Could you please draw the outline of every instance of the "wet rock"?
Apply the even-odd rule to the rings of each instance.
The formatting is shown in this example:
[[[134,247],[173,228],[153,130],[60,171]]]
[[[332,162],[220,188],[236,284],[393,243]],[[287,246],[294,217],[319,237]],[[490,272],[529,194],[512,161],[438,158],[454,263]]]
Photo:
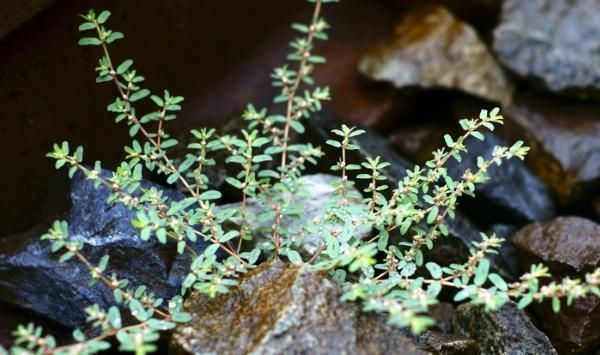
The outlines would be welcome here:
[[[600,51],[598,51],[598,38],[600,38],[600,3],[596,0],[552,1],[531,1],[509,0],[503,3],[501,22],[495,32],[494,48],[500,60],[508,67],[519,75],[536,79],[552,92],[572,92],[581,95],[598,94],[600,90]]]
[[[441,6],[426,6],[411,10],[397,26],[393,36],[390,40],[369,52],[359,63],[359,71],[366,77],[373,80],[390,82],[397,88],[415,87],[426,88],[435,87],[461,90],[488,100],[504,103],[510,102],[513,88],[504,75],[502,70],[475,31],[467,24],[455,18],[451,13]]]
[[[454,320],[454,331],[473,339],[479,344],[482,354],[526,354],[530,355],[545,354],[557,354],[547,337],[535,327],[529,318],[523,311],[518,309],[514,303],[508,303],[498,311],[492,312],[486,312],[482,306],[470,304],[464,304],[457,307]]]
[[[552,98],[530,95],[523,95],[515,99],[515,103],[504,110],[506,121],[506,127],[502,129],[505,135],[509,140],[522,139],[532,148],[526,160],[534,172],[552,188],[563,204],[579,200],[589,199],[600,194],[600,104],[585,104]]]
[[[477,186],[475,199],[466,198],[461,201],[464,210],[484,219],[489,218],[489,214],[481,215],[482,210],[487,211],[491,209],[495,211],[492,222],[513,222],[520,223],[532,221],[546,220],[554,216],[556,208],[552,195],[548,187],[528,169],[522,161],[517,159],[513,159],[503,162],[500,166],[494,165],[489,169],[490,180]],[[448,133],[455,137],[462,133],[453,126],[430,125],[411,129],[396,130],[390,137],[391,142],[403,154],[414,160],[419,165],[431,159],[433,151],[445,146],[443,139],[444,134]],[[485,132],[485,140],[481,141],[473,137],[467,139],[466,144],[468,152],[462,155],[462,161],[458,162],[454,159],[449,159],[446,165],[449,175],[455,179],[460,179],[466,170],[477,171],[477,157],[488,158],[492,156],[493,149],[497,146],[509,146],[507,142],[490,132]]]
[[[289,235],[296,236],[296,241],[300,247],[299,252],[305,256],[311,257],[321,245],[321,239],[319,235],[310,232],[310,225],[316,219],[322,219],[326,211],[330,207],[335,196],[335,186],[341,182],[341,178],[331,175],[323,174],[303,175],[298,181],[301,190],[290,202],[304,207],[303,211],[297,216],[287,216],[281,220],[281,229],[289,231]],[[256,243],[266,242],[270,243],[272,238],[272,221],[268,220],[264,221],[255,218],[249,221],[251,231]],[[261,204],[257,199],[247,199],[247,212],[249,216],[258,216],[273,207]],[[353,187],[349,187],[348,191],[349,203],[354,206],[363,204],[361,194]],[[371,235],[372,227],[363,225],[355,227],[356,237],[360,239],[365,238]],[[217,209],[233,208],[237,209],[241,208],[241,202],[218,206]],[[240,217],[230,219],[231,224],[238,229],[242,221]],[[333,224],[326,228],[336,228]]]
[[[339,287],[324,276],[278,261],[263,264],[243,278],[239,286],[233,289],[229,293],[210,298],[197,292],[192,293],[185,303],[184,308],[194,316],[191,322],[177,326],[172,335],[171,352],[175,354],[195,354],[199,353],[256,354],[302,353],[330,354],[334,353],[357,354],[382,354],[403,349],[403,354],[428,354],[421,350],[401,331],[388,326],[374,315],[361,313],[357,304],[341,302]]]
[[[481,241],[480,230],[458,209],[455,218],[445,220],[449,231],[449,236],[437,240],[435,246],[431,251],[427,251],[427,257],[443,265],[448,265],[452,263],[463,263],[469,255],[469,250],[472,246],[472,241]],[[378,156],[391,164],[383,173],[386,178],[386,184],[392,188],[396,186],[406,175],[406,169],[412,169],[414,165],[399,155],[386,139],[368,130],[365,134],[351,138],[353,143],[359,145],[360,149],[347,152],[347,161],[355,163],[359,163]],[[313,117],[307,122],[308,137],[316,144],[331,139],[336,139],[330,131],[335,128],[339,128],[341,123],[327,114],[320,114]],[[340,152],[330,147],[324,147],[325,156],[317,168],[328,167],[336,163]],[[510,279],[510,273],[499,264],[493,261],[497,272]],[[361,179],[355,179],[356,172],[352,172],[349,177],[357,182],[357,187],[360,191],[366,187]]]
[[[95,303],[103,307],[114,304],[112,291],[100,283],[88,288],[89,271],[83,264],[77,261],[59,264],[57,255],[51,255],[49,242],[39,240],[40,236],[48,230],[47,226],[40,226],[20,235],[12,235],[0,241],[0,300],[35,312],[68,327],[81,327],[85,322],[84,308]],[[144,284],[159,297],[170,297],[177,293],[180,279],[183,275],[170,275],[171,269],[175,262],[175,249],[173,245],[162,245],[154,241],[143,242],[138,237],[138,232],[131,224],[131,219],[135,217],[135,212],[119,204],[108,204],[107,199],[110,193],[108,189],[102,186],[96,189],[91,182],[85,180],[80,173],[73,178],[71,193],[72,207],[69,219],[71,238],[84,241],[82,253],[92,262],[97,263],[104,254],[110,255],[108,274],[114,272],[121,278],[127,278],[132,286]],[[182,195],[172,190],[164,189],[166,195],[176,200]],[[143,185],[147,188],[154,185],[144,181]],[[200,242],[195,247],[199,250],[204,244]],[[104,170],[103,175],[108,176],[109,172]]]
[[[577,217],[560,217],[546,223],[536,223],[528,225],[516,234],[513,239],[518,251],[523,268],[528,268],[531,264],[541,262],[548,266],[554,277],[558,280],[566,276],[581,277],[586,273],[600,267],[600,225],[586,219]],[[567,353],[582,353],[600,346],[600,299],[592,295],[582,299],[575,300],[571,306],[563,306],[559,313],[553,313],[550,302],[533,305],[539,315],[548,334],[557,348]]]
[[[480,349],[478,344],[473,340],[464,336],[433,331],[427,331],[418,337],[417,341],[424,350],[430,351],[434,354],[439,355],[476,355],[480,354]]]

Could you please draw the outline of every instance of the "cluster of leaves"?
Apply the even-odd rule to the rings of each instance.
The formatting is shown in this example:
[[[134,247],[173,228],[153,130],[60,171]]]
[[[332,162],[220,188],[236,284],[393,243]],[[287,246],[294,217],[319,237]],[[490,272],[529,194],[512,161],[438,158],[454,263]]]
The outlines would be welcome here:
[[[361,148],[355,139],[364,131],[345,125],[331,132],[339,138],[325,142],[340,151],[340,160],[330,169],[342,175],[326,212],[318,222],[305,221],[302,229],[286,227],[282,220],[300,217],[304,207],[294,202],[294,196],[305,193],[298,181],[307,164],[317,164],[322,154],[321,148],[293,141],[293,136],[304,133],[303,121],[321,109],[322,102],[329,99],[329,88],[311,88],[313,67],[326,59],[314,54],[315,41],[327,39],[327,24],[321,16],[321,5],[327,0],[313,0],[314,10],[310,23],[291,26],[301,35],[292,42],[287,64],[275,69],[272,75],[273,85],[281,90],[273,101],[283,107],[283,113],[270,114],[249,104],[243,115],[247,126],[236,135],[218,135],[214,129],[192,130],[194,141],[188,145],[189,153],[181,160],[172,159],[170,150],[179,143],[165,131],[165,122],[175,119],[184,99],[167,91],[158,96],[143,86],[144,78],[135,71],[131,58],[116,64],[110,56],[109,45],[124,35],[104,28],[110,12],[87,13],[79,29],[88,36],[80,39],[80,45],[99,47],[103,54],[96,69],[98,83],[113,82],[118,94],[106,109],[115,115],[115,121],[128,124],[131,143],[125,147],[126,158],[111,175],[103,171],[98,161],[92,168],[83,164],[83,150],[80,146],[72,152],[68,143],[57,144],[48,156],[56,160],[56,169],[67,168],[71,177],[78,172],[94,183],[113,191],[108,203],[120,203],[136,211],[136,217],[132,222],[142,240],[156,239],[159,243],[172,244],[179,254],[188,254],[190,258],[189,272],[181,286],[181,294],[166,302],[156,297],[142,285],[129,285],[128,281],[108,272],[110,265],[108,255],[94,265],[81,252],[83,242],[69,238],[67,222],[57,222],[43,238],[52,242],[52,251],[60,254],[61,263],[75,258],[90,270],[90,287],[99,281],[113,291],[115,305],[106,310],[94,304],[86,310],[93,337],[75,330],[73,344],[58,347],[52,336],[43,336],[41,328],[32,325],[19,327],[12,352],[48,354],[94,353],[109,347],[108,337],[116,337],[121,349],[141,354],[153,351],[160,332],[191,319],[182,309],[182,298],[193,289],[213,297],[236,285],[238,277],[252,268],[260,260],[283,258],[293,263],[328,273],[345,288],[344,300],[363,300],[364,309],[388,313],[392,324],[419,332],[432,324],[426,309],[435,302],[443,288],[455,290],[455,302],[466,300],[484,305],[489,310],[496,309],[513,297],[524,308],[531,302],[552,299],[556,311],[560,306],[560,298],[573,299],[591,293],[599,294],[600,271],[587,275],[585,280],[565,279],[562,283],[545,285],[539,280],[550,275],[544,266],[535,266],[517,282],[508,285],[491,267],[486,255],[497,252],[502,240],[494,236],[483,235],[464,264],[440,265],[424,259],[424,248],[432,249],[437,239],[449,235],[444,219],[453,218],[458,200],[465,195],[473,197],[476,185],[486,181],[489,168],[511,158],[523,159],[528,149],[518,142],[510,147],[497,147],[491,156],[477,160],[477,171],[465,171],[460,179],[450,178],[444,166],[449,159],[461,160],[467,138],[485,139],[481,132],[503,122],[498,110],[482,111],[479,118],[459,121],[465,133],[456,139],[445,136],[446,147],[434,152],[432,160],[407,172],[405,178],[395,186],[386,186],[385,169],[390,165],[378,156],[363,162],[347,162],[347,152]],[[220,151],[228,153],[226,161],[238,171],[225,181],[240,192],[240,208],[215,206],[222,193],[210,189],[207,169],[216,164],[213,155]],[[147,171],[157,173],[186,193],[186,198],[174,201],[158,188],[144,188],[140,182]],[[299,249],[303,233],[318,235],[321,243],[313,255],[303,255]],[[270,238],[259,243],[247,243],[257,236],[252,226],[257,221],[268,224]],[[368,183],[362,196],[356,196],[348,171],[359,171],[357,178]],[[368,239],[359,239],[355,226],[371,226],[375,233]],[[156,109],[146,114],[137,113],[135,105],[146,100]],[[128,311],[137,321],[124,325],[121,316],[122,311]],[[199,253],[193,246],[200,238],[210,245]],[[258,214],[249,209],[249,201],[262,207]],[[223,227],[233,219],[240,221],[234,229]],[[365,203],[349,203],[358,199]]]

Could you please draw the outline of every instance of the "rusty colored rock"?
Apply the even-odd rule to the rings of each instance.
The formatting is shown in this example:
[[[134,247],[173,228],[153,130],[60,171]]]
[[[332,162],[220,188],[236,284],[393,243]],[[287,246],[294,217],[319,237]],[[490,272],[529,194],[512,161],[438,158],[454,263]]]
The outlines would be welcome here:
[[[553,92],[573,94],[580,96],[598,96],[600,92],[600,53],[598,49],[600,34],[600,2],[596,0],[540,1],[506,0],[503,4],[500,24],[494,33],[494,48],[503,64],[521,76],[531,78]]]
[[[457,19],[442,6],[426,6],[414,10],[407,14],[397,26],[391,39],[369,52],[359,64],[359,71],[366,77],[373,80],[390,82],[397,88],[413,87],[428,88],[434,87],[460,90],[489,100],[507,104],[512,100],[512,86],[495,60],[473,28]]]
[[[228,293],[211,298],[196,292],[187,299],[183,307],[194,316],[190,323],[179,325],[174,331],[171,342],[171,351],[176,354],[213,353],[230,354],[278,354],[282,353],[349,354],[382,354],[403,349],[403,354],[425,354],[429,353],[417,348],[416,344],[399,330],[388,326],[374,315],[361,313],[357,304],[341,302],[339,287],[322,275],[276,261],[263,264],[242,278],[240,285]]]
[[[482,305],[464,304],[456,308],[454,320],[454,331],[475,340],[479,344],[482,354],[509,354],[532,355],[544,354],[549,355],[557,353],[545,334],[536,328],[524,311],[518,309],[513,302],[504,305],[499,311],[487,312]]]
[[[526,161],[532,168],[555,192],[561,201],[566,204],[577,200],[590,198],[600,191],[600,105],[583,103],[531,95],[523,95],[515,98],[515,103],[504,110],[506,118],[505,135],[512,140],[517,139],[523,139],[531,148]]]
[[[513,241],[518,249],[523,268],[528,269],[531,264],[542,262],[550,268],[550,272],[558,279],[566,276],[580,277],[600,266],[600,225],[586,219],[577,217],[560,217],[546,223],[536,223],[526,226],[513,237]],[[585,298],[575,300],[571,306],[563,306],[559,313],[552,312],[550,302],[545,302],[534,306],[555,346],[566,353],[584,353],[600,344],[600,299],[592,295]]]

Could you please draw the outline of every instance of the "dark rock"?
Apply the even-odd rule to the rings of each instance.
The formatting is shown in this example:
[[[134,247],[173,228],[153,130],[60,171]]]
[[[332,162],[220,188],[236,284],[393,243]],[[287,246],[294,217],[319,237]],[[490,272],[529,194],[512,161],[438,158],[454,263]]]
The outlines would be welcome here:
[[[452,263],[463,263],[469,255],[469,250],[472,246],[472,242],[481,240],[480,230],[458,209],[455,218],[445,220],[449,231],[449,236],[437,240],[433,249],[426,252],[429,259],[444,265],[448,265]],[[406,169],[412,169],[414,165],[399,155],[389,144],[386,139],[368,130],[365,134],[352,138],[352,142],[360,146],[360,150],[348,151],[347,160],[353,163],[359,163],[378,156],[391,164],[383,173],[391,190],[406,176]],[[316,145],[329,139],[336,139],[330,131],[335,128],[339,128],[341,123],[327,114],[321,114],[313,116],[307,123],[308,138],[309,136]],[[325,156],[317,168],[328,167],[336,163],[340,152],[330,147],[324,147]],[[493,264],[497,272],[510,279],[510,273],[493,260]],[[365,188],[358,179],[354,179],[355,175],[349,174],[350,178],[357,182],[357,187],[360,191]]]
[[[515,103],[504,110],[506,118],[506,126],[503,131],[508,140],[522,139],[532,148],[526,160],[534,172],[552,188],[563,204],[567,204],[579,200],[586,200],[592,198],[600,193],[600,104],[584,104],[553,98],[544,98],[540,96],[528,95],[522,95],[515,99]]]
[[[436,327],[440,330],[445,333],[452,333],[452,321],[454,313],[454,307],[452,303],[441,302],[436,304],[429,307],[428,312],[430,316],[434,319],[436,323]]]
[[[541,262],[548,266],[550,271],[557,280],[566,276],[579,277],[600,267],[600,225],[588,220],[577,217],[560,217],[546,223],[536,223],[526,226],[513,237],[513,241],[518,249],[523,268],[528,268],[531,264]],[[571,306],[563,306],[559,313],[553,313],[550,302],[534,305],[535,309],[542,319],[544,327],[555,345],[558,349],[567,353],[584,353],[600,345],[600,299],[593,295],[584,298],[575,300]]]
[[[464,336],[433,331],[427,331],[418,337],[418,342],[424,350],[430,351],[434,354],[439,355],[476,355],[480,354],[480,349],[478,344],[473,340]]]
[[[26,1],[14,0],[5,0],[0,3],[0,40],[16,29],[39,12],[41,12],[54,2],[54,0],[30,0]]]
[[[12,333],[16,330],[19,325],[26,325],[31,322],[32,322],[38,326],[42,326],[44,330],[44,334],[50,334],[55,337],[60,344],[72,340],[71,330],[59,325],[55,322],[50,321],[32,313],[20,308],[0,302],[0,354],[2,354],[2,347],[9,348],[13,345],[15,338]]]
[[[541,261],[554,271],[566,275],[580,275],[586,272],[591,272],[600,265],[600,225],[586,219],[578,217],[559,217],[545,223],[532,223],[521,230],[512,238],[523,260]]]
[[[516,307],[515,303],[507,303],[499,311],[491,312],[486,312],[482,306],[470,304],[463,304],[456,308],[454,323],[454,331],[475,340],[479,344],[482,354],[509,354],[520,355],[557,354],[547,337],[535,327],[527,315]]]
[[[13,235],[0,240],[0,300],[25,308],[69,327],[81,327],[85,322],[84,308],[95,303],[103,307],[114,304],[111,290],[100,283],[88,288],[89,271],[82,263],[75,261],[60,264],[56,255],[50,253],[50,243],[39,238],[48,228],[39,226],[21,235]],[[127,278],[132,286],[144,284],[159,297],[168,298],[178,293],[178,283],[183,275],[170,275],[172,266],[177,264],[174,245],[161,245],[155,241],[144,242],[139,239],[137,230],[131,225],[131,221],[135,216],[135,212],[119,204],[108,204],[109,190],[102,186],[97,189],[79,173],[72,180],[71,200],[73,204],[69,220],[71,238],[83,240],[84,244],[82,252],[91,262],[97,263],[104,254],[110,255],[108,274],[114,272],[121,278]],[[175,199],[181,198],[181,194],[173,190],[163,189],[166,195]],[[144,187],[156,186],[147,182],[143,182]],[[199,249],[205,244],[200,241],[195,247]],[[109,176],[110,172],[104,171],[103,176]]]
[[[299,246],[298,251],[304,256],[311,258],[322,244],[321,236],[310,231],[310,225],[316,219],[322,219],[329,207],[334,196],[336,184],[342,182],[340,177],[324,174],[303,175],[298,181],[301,191],[291,199],[291,203],[304,206],[304,210],[298,216],[282,218],[280,228],[289,231],[289,235],[294,235]],[[256,218],[249,221],[254,243],[266,242],[271,243],[272,239],[272,220],[261,221]],[[248,214],[257,216],[272,207],[262,205],[255,198],[249,198],[246,205]],[[361,194],[353,187],[348,187],[348,200],[351,206],[363,204]],[[355,237],[361,239],[369,237],[372,232],[371,226],[357,225],[355,229]],[[238,210],[241,206],[241,202],[217,206],[217,209],[234,208]],[[240,217],[236,217],[229,220],[238,230],[242,221]],[[325,228],[332,229],[339,225],[328,224]]]
[[[436,87],[440,88],[457,89],[490,100],[506,104],[510,102],[512,94],[512,87],[494,58],[473,28],[457,19],[442,6],[426,6],[415,9],[408,13],[396,27],[393,38],[369,52],[359,64],[359,71],[366,77],[373,80],[390,82],[397,88],[415,87],[426,88]]]
[[[536,79],[553,92],[572,92],[582,95],[600,93],[600,52],[598,48],[598,38],[600,38],[600,2],[595,0],[551,1],[530,1],[508,0],[503,3],[501,23],[495,31],[495,39],[494,48],[501,61],[508,67],[519,75]]]
[[[171,352],[175,354],[217,353],[238,354],[250,353],[255,354],[303,353],[328,354],[336,353],[355,354],[383,354],[403,349],[403,354],[428,354],[420,349],[400,330],[391,328],[372,314],[362,314],[356,304],[341,302],[339,287],[320,274],[276,261],[263,264],[242,278],[240,285],[225,294],[212,298],[197,292],[192,293],[185,303],[184,308],[194,316],[191,322],[177,326],[172,335]]]
[[[499,255],[508,269],[514,276],[518,276],[522,275],[522,270],[519,263],[517,255],[517,250],[512,240],[513,235],[519,230],[519,227],[513,225],[499,224],[495,224],[488,231],[489,234],[495,234],[499,237],[505,240],[499,250]]]
[[[466,212],[472,212],[482,218],[490,218],[489,214],[481,215],[482,210],[495,209],[492,222],[511,222],[524,223],[532,221],[546,220],[554,216],[556,208],[551,192],[546,185],[529,170],[523,162],[517,159],[512,159],[504,162],[499,166],[494,164],[489,170],[490,180],[476,187],[476,199],[466,198],[461,201]],[[401,153],[421,164],[431,159],[433,151],[445,146],[443,140],[444,134],[448,133],[455,137],[462,133],[453,126],[430,125],[412,129],[397,130],[391,135],[390,139],[394,146],[398,148]],[[454,159],[449,159],[446,165],[449,175],[455,179],[460,179],[466,170],[477,171],[477,157],[491,158],[495,146],[509,146],[507,142],[490,132],[485,132],[485,140],[481,141],[473,137],[467,138],[466,145],[469,152],[462,154],[462,161],[458,162]]]

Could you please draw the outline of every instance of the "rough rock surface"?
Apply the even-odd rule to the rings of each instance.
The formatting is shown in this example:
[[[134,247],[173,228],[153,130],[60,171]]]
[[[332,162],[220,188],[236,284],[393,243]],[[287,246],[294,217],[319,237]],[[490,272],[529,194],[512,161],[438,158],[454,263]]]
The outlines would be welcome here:
[[[528,268],[530,264],[542,262],[549,267],[552,274],[558,279],[566,276],[580,277],[600,266],[600,225],[586,219],[577,217],[560,217],[546,223],[536,223],[528,225],[516,234],[513,240],[518,249],[523,268]],[[552,312],[550,302],[545,302],[541,304],[533,304],[543,323],[544,327],[555,345],[558,349],[567,353],[579,353],[588,351],[600,345],[600,299],[592,295],[582,299],[575,300],[570,307],[563,306],[559,313]]]
[[[469,255],[469,250],[472,246],[472,241],[481,241],[480,230],[458,209],[455,218],[445,220],[449,231],[449,237],[441,238],[436,242],[436,247],[426,252],[428,259],[447,266],[452,263],[463,263]],[[353,143],[359,145],[360,149],[348,152],[347,159],[351,162],[361,162],[380,155],[383,160],[392,164],[383,171],[389,187],[395,187],[406,175],[406,170],[414,168],[414,165],[398,154],[394,148],[388,143],[386,139],[368,130],[365,134],[353,138]],[[314,115],[307,123],[307,129],[310,137],[315,144],[334,138],[330,130],[339,127],[340,122],[326,114]],[[336,163],[339,152],[335,151],[332,147],[324,146],[325,158],[331,161],[324,160],[320,167],[328,167]],[[493,265],[497,272],[510,279],[510,273],[494,258]],[[353,179],[357,184],[357,188],[362,191],[365,187],[360,179]],[[350,178],[354,177],[351,172]]]
[[[516,225],[496,224],[490,227],[488,234],[490,235],[495,233],[499,237],[505,240],[502,244],[499,251],[499,256],[512,274],[517,277],[523,274],[522,269],[518,260],[517,251],[512,238],[519,229]]]
[[[191,322],[177,326],[173,333],[171,341],[171,352],[175,354],[217,353],[232,354],[269,354],[292,353],[337,354],[383,354],[403,349],[403,354],[428,354],[418,348],[414,342],[399,330],[390,327],[373,315],[360,313],[357,305],[340,301],[340,289],[324,276],[278,261],[263,264],[243,278],[239,286],[233,289],[229,293],[210,298],[199,293],[192,293],[183,306],[194,316]]]
[[[50,243],[38,238],[47,231],[47,226],[40,226],[20,235],[13,235],[0,240],[0,299],[5,302],[14,304],[44,316],[68,327],[81,327],[85,322],[84,308],[94,303],[104,306],[113,304],[113,298],[109,289],[100,283],[88,288],[89,271],[81,262],[73,261],[62,264],[58,262],[58,257],[50,253]],[[138,238],[138,233],[131,224],[131,219],[135,217],[135,212],[119,204],[108,205],[107,201],[110,191],[104,187],[94,188],[93,183],[85,180],[81,174],[77,174],[72,181],[71,199],[73,203],[69,220],[71,238],[83,240],[84,246],[82,252],[91,262],[98,262],[104,254],[110,255],[108,273],[114,272],[122,278],[127,278],[132,286],[144,284],[159,297],[170,297],[178,292],[178,283],[183,275],[170,275],[171,269],[177,262],[174,245],[161,245],[154,241],[144,242]],[[180,194],[172,190],[164,189],[167,196],[180,199]],[[204,242],[199,242],[196,248],[201,248]],[[146,188],[152,184],[145,182]]]
[[[593,92],[600,93],[600,53],[598,49],[600,34],[600,3],[596,0],[540,1],[505,0],[503,4],[501,23],[495,31],[494,48],[501,61],[508,67],[521,76],[538,79],[550,90],[556,92],[570,91],[582,94]]]
[[[516,307],[515,303],[508,303],[497,312],[486,312],[482,306],[468,304],[464,304],[456,308],[454,323],[454,331],[475,340],[479,344],[482,354],[503,354],[520,355],[557,354],[547,337],[535,327],[527,315]]]
[[[366,77],[373,80],[391,82],[396,88],[415,87],[428,88],[432,87],[454,89],[458,89],[489,100],[506,104],[510,102],[513,88],[504,75],[502,70],[475,31],[467,24],[456,19],[448,10],[440,6],[425,6],[411,11],[397,26],[392,39],[369,52],[359,63],[359,71]]]
[[[515,103],[504,110],[506,118],[506,126],[502,129],[509,140],[522,139],[532,148],[528,155],[526,162],[555,192],[563,203],[567,203],[581,199],[586,199],[596,196],[600,193],[600,105],[596,103],[587,104],[557,99],[549,100],[539,96],[529,95],[522,95],[515,99]]]
[[[454,334],[450,334],[434,331],[427,331],[417,338],[418,342],[424,350],[430,351],[434,354],[439,355],[480,355],[480,350],[479,345],[473,340],[464,336]]]
[[[525,222],[547,220],[554,216],[556,208],[551,191],[542,181],[531,172],[520,159],[512,159],[504,162],[499,166],[494,164],[489,170],[490,180],[477,186],[476,193],[476,199],[464,199],[463,203],[466,211],[481,212],[483,206],[487,206],[486,210],[495,209],[494,218],[504,216],[506,221],[515,221]],[[389,137],[392,143],[400,152],[421,164],[432,158],[432,152],[444,146],[443,135],[449,132],[455,137],[459,134],[454,127],[436,126],[431,125],[412,129],[397,130]],[[466,169],[477,171],[477,158],[481,156],[487,158],[492,156],[493,149],[497,146],[509,146],[507,142],[490,132],[485,132],[485,140],[481,141],[472,137],[465,142],[469,152],[462,154],[462,161],[458,162],[454,159],[449,159],[446,165],[449,175],[456,179],[460,179]]]
[[[321,244],[320,237],[305,230],[314,220],[323,218],[327,209],[331,203],[335,190],[335,185],[340,182],[341,178],[331,175],[323,174],[303,175],[298,181],[302,191],[293,198],[292,203],[304,206],[304,210],[295,218],[287,217],[282,220],[281,225],[283,229],[299,235],[300,252],[310,257],[315,253]],[[257,242],[271,240],[271,222],[255,219],[250,222],[253,237],[258,238]],[[247,199],[247,213],[257,216],[270,206],[263,206],[255,199]],[[352,187],[348,189],[350,204],[363,204],[359,191]],[[355,228],[356,237],[360,239],[368,237],[371,233],[371,227],[362,225]],[[218,208],[240,208],[241,202],[218,206]],[[242,221],[237,218],[230,221],[237,226]]]
[[[29,0],[25,1],[21,0],[5,0],[0,3],[0,41],[2,39],[38,13],[44,10],[54,2],[54,0]]]

